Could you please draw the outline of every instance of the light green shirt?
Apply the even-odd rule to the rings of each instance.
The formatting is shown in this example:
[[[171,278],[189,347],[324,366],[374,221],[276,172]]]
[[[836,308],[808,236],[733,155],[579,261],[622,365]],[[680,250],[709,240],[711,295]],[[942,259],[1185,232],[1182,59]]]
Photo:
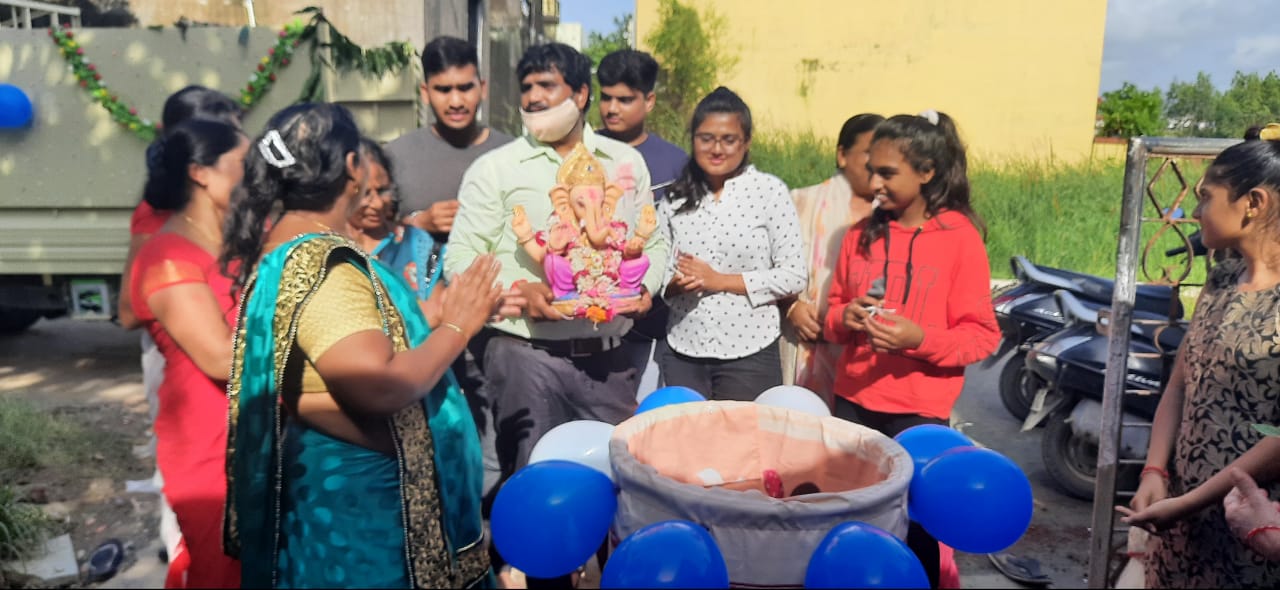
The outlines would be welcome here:
[[[444,262],[446,275],[450,277],[464,270],[481,254],[493,253],[502,266],[499,279],[508,288],[514,281],[545,282],[545,272],[520,247],[511,225],[513,206],[522,205],[535,232],[545,230],[554,211],[549,194],[563,159],[553,148],[526,135],[481,156],[466,170],[458,195],[460,207],[451,230]],[[593,133],[588,125],[583,132],[583,143],[604,166],[609,179],[625,190],[618,202],[615,219],[627,223],[629,234],[633,232],[640,208],[653,204],[649,173],[641,155],[628,145]],[[632,320],[621,316],[596,326],[586,319],[535,322],[522,318],[506,319],[491,326],[519,337],[556,340],[621,336],[631,328]],[[642,283],[651,294],[659,292],[668,257],[668,241],[663,231],[655,231],[644,248],[650,264]]]

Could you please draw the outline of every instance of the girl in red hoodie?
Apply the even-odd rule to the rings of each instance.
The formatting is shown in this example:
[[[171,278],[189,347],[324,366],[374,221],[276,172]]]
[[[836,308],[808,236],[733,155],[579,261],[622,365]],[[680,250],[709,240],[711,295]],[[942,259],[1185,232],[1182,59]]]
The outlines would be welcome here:
[[[873,215],[851,228],[844,238],[830,290],[824,333],[829,340],[844,345],[834,388],[836,416],[873,428],[891,437],[920,423],[946,425],[963,385],[965,367],[994,353],[1000,336],[990,301],[989,264],[980,230],[985,228],[971,206],[965,152],[952,119],[944,113],[927,111],[918,116],[898,115],[877,126],[870,149],[868,167],[876,200]],[[938,583],[938,544],[913,522],[907,541],[921,559],[935,587]]]

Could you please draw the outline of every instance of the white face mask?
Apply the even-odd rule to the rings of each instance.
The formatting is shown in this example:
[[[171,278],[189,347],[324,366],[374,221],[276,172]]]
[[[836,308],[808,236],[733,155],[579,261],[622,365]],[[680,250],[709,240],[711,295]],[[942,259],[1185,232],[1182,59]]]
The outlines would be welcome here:
[[[520,110],[523,125],[536,140],[545,143],[555,142],[564,138],[570,133],[581,117],[581,113],[571,95],[558,105],[541,111],[531,112]]]

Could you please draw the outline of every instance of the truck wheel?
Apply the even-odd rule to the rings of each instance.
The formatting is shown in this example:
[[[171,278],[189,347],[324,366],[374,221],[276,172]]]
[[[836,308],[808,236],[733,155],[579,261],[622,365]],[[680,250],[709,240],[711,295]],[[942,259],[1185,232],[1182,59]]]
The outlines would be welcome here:
[[[1076,436],[1066,414],[1054,414],[1048,418],[1046,427],[1042,437],[1042,459],[1045,467],[1055,484],[1067,495],[1084,500],[1092,500],[1095,488],[1097,456],[1098,449],[1096,444],[1083,437]]]
[[[1015,351],[1002,367],[998,384],[1001,401],[1009,413],[1019,420],[1025,420],[1028,415],[1039,384],[1038,380],[1026,369],[1025,360],[1025,352]]]
[[[24,331],[40,319],[41,315],[39,312],[29,310],[13,309],[0,309],[0,334],[13,334],[20,333]]]

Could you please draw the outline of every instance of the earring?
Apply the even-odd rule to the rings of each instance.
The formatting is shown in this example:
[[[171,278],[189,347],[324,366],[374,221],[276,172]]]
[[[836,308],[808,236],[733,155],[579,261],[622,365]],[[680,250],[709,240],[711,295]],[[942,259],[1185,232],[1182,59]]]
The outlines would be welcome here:
[[[1256,215],[1256,210],[1248,210],[1246,213],[1246,218],[1251,219],[1255,217]]]

